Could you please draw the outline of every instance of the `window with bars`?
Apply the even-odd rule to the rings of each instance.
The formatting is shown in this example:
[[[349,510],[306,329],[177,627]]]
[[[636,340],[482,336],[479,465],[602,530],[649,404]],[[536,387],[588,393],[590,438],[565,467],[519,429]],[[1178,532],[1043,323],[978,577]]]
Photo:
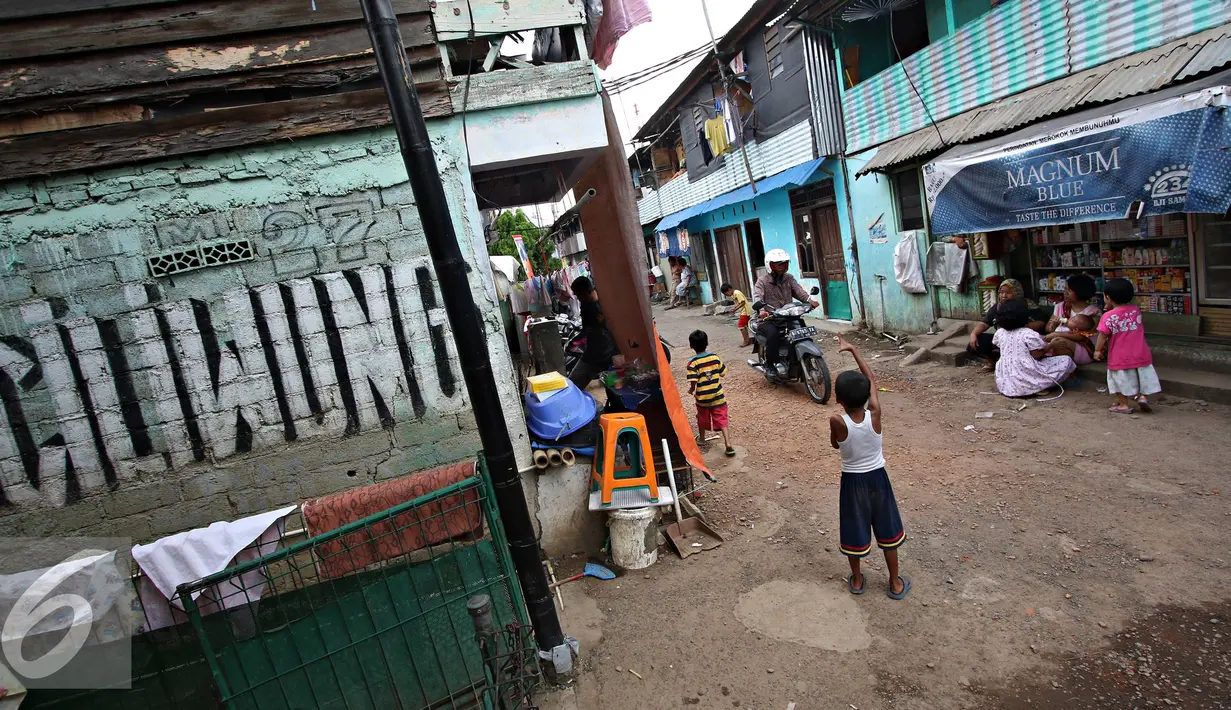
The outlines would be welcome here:
[[[893,189],[901,230],[920,230],[925,228],[923,209],[923,202],[918,178],[914,168],[893,174]]]
[[[764,31],[764,39],[768,71],[771,80],[782,74],[784,70],[783,61],[781,50],[782,38],[777,24]]]

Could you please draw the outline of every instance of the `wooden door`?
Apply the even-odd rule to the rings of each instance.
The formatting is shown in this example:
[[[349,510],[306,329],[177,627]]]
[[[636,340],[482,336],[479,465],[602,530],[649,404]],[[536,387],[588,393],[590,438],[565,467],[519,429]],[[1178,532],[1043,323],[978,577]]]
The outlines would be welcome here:
[[[816,237],[813,242],[816,252],[815,256],[819,278],[822,282],[825,293],[825,305],[827,317],[848,320],[852,317],[840,228],[836,206],[826,206],[812,210],[812,216]]]
[[[722,263],[723,278],[735,288],[740,290],[746,294],[750,294],[745,264],[746,263],[740,226],[734,226],[721,229],[715,231],[719,258]]]

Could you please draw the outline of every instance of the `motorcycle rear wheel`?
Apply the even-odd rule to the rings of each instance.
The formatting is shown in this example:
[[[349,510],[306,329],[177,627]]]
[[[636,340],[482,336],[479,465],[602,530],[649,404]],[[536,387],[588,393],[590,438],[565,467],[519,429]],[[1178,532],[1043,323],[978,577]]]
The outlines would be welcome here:
[[[832,383],[829,370],[823,358],[812,355],[805,355],[801,360],[800,364],[803,372],[803,378],[810,396],[815,403],[826,404],[830,399],[832,387]]]

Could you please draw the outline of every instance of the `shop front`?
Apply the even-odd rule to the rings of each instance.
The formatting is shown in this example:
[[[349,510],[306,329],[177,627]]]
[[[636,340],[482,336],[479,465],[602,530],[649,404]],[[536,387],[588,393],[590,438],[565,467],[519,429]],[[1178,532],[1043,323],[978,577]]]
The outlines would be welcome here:
[[[1150,333],[1231,338],[1231,159],[1231,87],[1223,86],[1229,77],[1222,75],[1203,82],[1169,89],[1037,125],[1000,139],[953,148],[922,168],[932,235],[976,235],[971,244],[1002,255],[1007,275],[1018,279],[1041,305],[1060,300],[1067,280],[1078,273],[1093,276],[1100,292],[1106,278],[1126,278],[1133,283]]]

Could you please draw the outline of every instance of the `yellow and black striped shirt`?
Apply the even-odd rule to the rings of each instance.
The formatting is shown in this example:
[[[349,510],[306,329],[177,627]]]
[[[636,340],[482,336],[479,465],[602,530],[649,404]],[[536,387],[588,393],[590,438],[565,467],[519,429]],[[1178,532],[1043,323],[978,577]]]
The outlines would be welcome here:
[[[695,394],[697,405],[703,407],[717,407],[726,403],[721,379],[726,373],[726,366],[717,355],[708,352],[699,354],[692,358],[686,367],[687,379],[690,383],[696,383]]]

